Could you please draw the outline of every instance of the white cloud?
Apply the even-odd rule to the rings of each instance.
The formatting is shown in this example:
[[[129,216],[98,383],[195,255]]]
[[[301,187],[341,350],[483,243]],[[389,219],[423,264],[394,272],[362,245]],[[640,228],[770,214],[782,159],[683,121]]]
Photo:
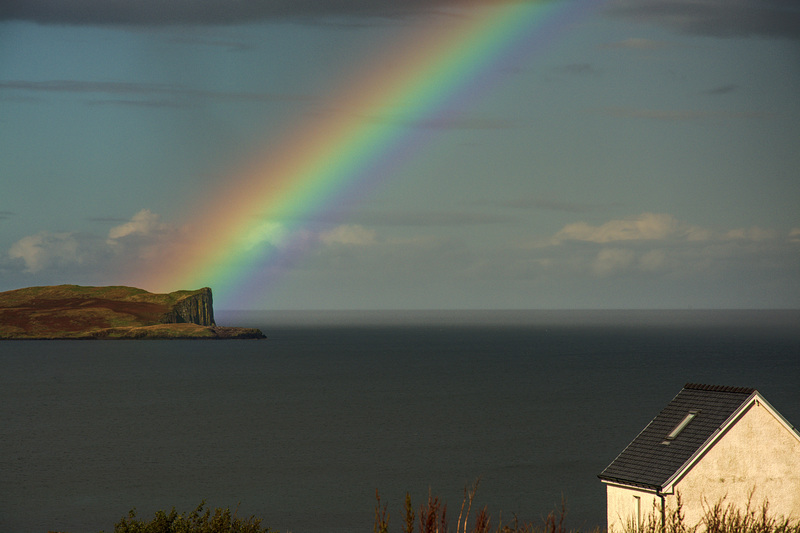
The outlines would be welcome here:
[[[800,228],[793,228],[783,239],[777,231],[756,226],[732,229],[714,229],[693,225],[666,214],[644,213],[634,217],[611,220],[597,225],[581,222],[567,224],[552,237],[547,244],[529,248],[533,250],[545,250],[553,257],[552,270],[601,277],[606,277],[622,273],[688,279],[698,276],[713,276],[727,270],[764,268],[768,265],[779,270],[791,261],[793,243],[800,243]]]
[[[696,235],[700,234],[691,227],[681,223],[670,215],[662,214],[645,213],[633,218],[609,221],[599,226],[592,226],[584,222],[570,224],[561,229],[553,238],[556,243],[570,240],[600,243],[607,243],[619,241],[650,240],[662,240],[681,236]]]
[[[135,214],[129,221],[111,228],[106,238],[86,233],[42,231],[22,238],[9,247],[8,256],[12,261],[21,262],[25,273],[37,273],[45,271],[58,271],[75,273],[76,268],[87,274],[113,271],[113,265],[132,265],[139,262],[160,258],[188,237],[167,224],[162,223],[158,215],[146,209]]]
[[[243,248],[247,250],[251,250],[260,245],[267,244],[278,246],[285,241],[287,237],[287,233],[283,224],[270,221],[264,221],[250,229],[241,240]]]
[[[160,216],[147,209],[143,209],[138,212],[127,222],[111,228],[105,243],[107,251],[115,256],[115,260],[126,269],[144,268],[148,262],[157,261],[167,261],[167,258],[181,253],[185,249],[185,245],[198,240],[201,236],[196,228],[185,229],[181,230],[167,223],[161,222]]]
[[[24,237],[12,245],[9,251],[9,257],[13,259],[22,260],[25,266],[25,272],[34,273],[54,267],[60,267],[72,265],[79,265],[89,262],[94,256],[87,239],[72,233],[55,233],[43,231],[33,235]]]
[[[779,239],[776,230],[757,227],[732,229],[722,233],[711,229],[693,225],[683,222],[668,214],[644,213],[634,217],[612,220],[596,226],[583,222],[570,223],[557,232],[551,241],[551,244],[559,244],[568,241],[578,241],[602,244],[630,241],[673,241],[677,242],[737,241],[762,242]]]
[[[162,231],[166,229],[166,225],[160,223],[160,216],[147,209],[142,209],[133,216],[131,220],[121,225],[114,227],[109,230],[108,241],[109,244],[117,244],[117,240],[130,236],[148,236]]]
[[[594,259],[591,265],[592,272],[597,276],[602,277],[611,275],[628,269],[634,262],[636,258],[636,254],[631,250],[619,248],[605,248],[600,250]]]
[[[667,259],[668,259],[666,251],[662,249],[655,249],[641,255],[638,260],[638,264],[641,269],[645,271],[655,272],[663,269],[667,264]]]
[[[359,225],[342,225],[328,231],[321,233],[319,237],[320,241],[328,245],[340,244],[352,246],[362,246],[376,244],[376,232]]]

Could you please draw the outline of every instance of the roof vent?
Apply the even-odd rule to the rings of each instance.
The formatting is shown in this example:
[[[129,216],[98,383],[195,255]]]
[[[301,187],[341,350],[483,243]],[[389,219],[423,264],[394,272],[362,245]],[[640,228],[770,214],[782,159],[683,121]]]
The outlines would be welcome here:
[[[697,410],[693,410],[688,413],[674,429],[667,435],[666,440],[661,443],[668,446],[687,426],[692,420],[700,412]]]

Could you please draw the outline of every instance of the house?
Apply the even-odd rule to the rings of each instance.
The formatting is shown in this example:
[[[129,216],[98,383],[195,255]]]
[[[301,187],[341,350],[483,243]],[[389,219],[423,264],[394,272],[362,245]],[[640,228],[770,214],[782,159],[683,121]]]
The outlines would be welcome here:
[[[598,477],[606,484],[608,531],[622,531],[626,525],[640,524],[653,513],[662,526],[670,511],[675,509],[677,494],[680,494],[686,524],[697,525],[707,509],[717,503],[733,504],[744,510],[750,500],[751,508],[759,509],[765,500],[769,502],[769,512],[777,517],[800,519],[800,433],[754,389],[748,388],[689,384],[683,388]]]

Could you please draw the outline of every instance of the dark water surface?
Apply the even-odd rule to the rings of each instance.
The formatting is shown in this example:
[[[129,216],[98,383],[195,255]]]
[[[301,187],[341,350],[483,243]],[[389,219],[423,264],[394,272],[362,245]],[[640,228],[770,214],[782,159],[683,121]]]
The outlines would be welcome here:
[[[800,315],[796,312],[683,312],[369,313],[218,313],[218,323],[261,327],[270,338],[264,341],[11,341],[0,343],[0,533],[63,531],[71,533],[107,531],[134,506],[147,519],[157,509],[191,510],[204,499],[213,507],[239,507],[239,515],[258,515],[271,528],[298,533],[371,532],[376,488],[389,506],[391,531],[400,531],[406,490],[418,506],[431,490],[447,502],[454,524],[465,487],[481,477],[475,506],[487,506],[494,519],[537,521],[566,498],[569,527],[592,528],[605,522],[605,491],[596,476],[687,382],[756,387],[793,424],[800,424]]]

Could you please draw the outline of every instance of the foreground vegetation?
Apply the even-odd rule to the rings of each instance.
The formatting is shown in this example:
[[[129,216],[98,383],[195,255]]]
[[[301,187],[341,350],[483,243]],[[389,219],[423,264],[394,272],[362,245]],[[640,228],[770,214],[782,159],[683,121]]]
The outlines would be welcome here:
[[[450,529],[447,505],[438,498],[429,494],[427,502],[420,507],[418,515],[415,514],[410,495],[406,493],[402,528],[401,532],[407,533],[463,533],[569,533],[565,526],[566,508],[564,503],[559,511],[550,512],[539,527],[529,523],[521,523],[515,515],[509,524],[504,524],[501,517],[493,527],[493,519],[486,506],[476,510],[471,521],[470,517],[478,485],[477,481],[472,488],[464,489],[464,495],[457,518],[455,530]],[[372,533],[389,533],[389,515],[386,504],[382,508],[380,497],[376,490],[375,518]],[[594,533],[601,533],[600,528],[595,528]]]
[[[162,511],[157,511],[151,521],[138,520],[135,509],[130,511],[128,517],[124,517],[115,526],[114,533],[273,533],[270,529],[261,526],[262,520],[253,516],[245,519],[239,518],[228,508],[216,508],[212,514],[211,509],[205,508],[205,500],[195,510],[188,513],[179,513],[173,508],[169,513]]]
[[[752,495],[743,509],[731,503],[720,501],[709,507],[705,506],[705,512],[699,524],[687,524],[685,520],[681,498],[678,493],[676,508],[665,514],[663,526],[661,514],[655,508],[641,524],[628,524],[623,533],[784,533],[800,533],[800,520],[795,520],[785,517],[776,517],[769,512],[769,504],[766,500],[760,507],[752,505]]]
[[[472,510],[478,484],[466,490],[457,515],[454,530],[451,525],[447,504],[429,493],[428,499],[416,511],[407,492],[399,527],[390,529],[390,515],[377,490],[373,529],[373,533],[387,533],[399,531],[403,533],[580,533],[580,530],[566,528],[566,506],[562,503],[561,509],[551,512],[538,524],[520,522],[515,515],[507,524],[499,517],[496,522],[486,507]],[[685,521],[682,503],[678,497],[677,508],[666,513],[663,525],[661,513],[656,509],[640,524],[628,523],[621,533],[800,533],[800,521],[770,515],[768,502],[757,508],[748,503],[744,509],[721,501],[707,508],[700,524],[689,524]],[[262,520],[254,516],[240,518],[228,508],[216,508],[213,512],[202,503],[192,512],[178,513],[173,506],[170,512],[158,511],[150,521],[137,518],[135,508],[115,525],[114,533],[278,533],[262,524]],[[590,533],[606,533],[604,529],[596,527]]]
[[[662,516],[660,511],[655,508],[641,524],[628,523],[623,531],[613,533],[800,533],[800,520],[770,515],[768,501],[759,507],[754,507],[749,500],[744,509],[721,501],[707,508],[699,524],[686,523],[681,500],[678,494],[676,508]],[[478,483],[465,491],[454,530],[450,528],[447,513],[447,506],[436,497],[429,495],[427,502],[421,506],[416,517],[410,496],[406,495],[401,527],[402,533],[580,533],[575,529],[568,529],[565,524],[566,507],[563,502],[561,509],[550,513],[538,525],[530,522],[521,523],[515,515],[510,523],[504,523],[501,518],[494,522],[486,507],[477,510],[472,520],[469,519]],[[377,492],[373,533],[389,533],[389,513],[386,505],[381,506],[380,496]],[[595,526],[592,533],[606,533],[604,529]]]

